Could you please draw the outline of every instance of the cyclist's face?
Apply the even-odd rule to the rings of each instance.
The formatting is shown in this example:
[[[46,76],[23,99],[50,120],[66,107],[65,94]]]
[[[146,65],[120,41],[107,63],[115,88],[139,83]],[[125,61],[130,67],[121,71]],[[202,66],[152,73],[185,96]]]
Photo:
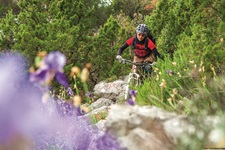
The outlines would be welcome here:
[[[142,41],[145,37],[146,35],[141,33],[137,33],[137,37],[139,41]]]

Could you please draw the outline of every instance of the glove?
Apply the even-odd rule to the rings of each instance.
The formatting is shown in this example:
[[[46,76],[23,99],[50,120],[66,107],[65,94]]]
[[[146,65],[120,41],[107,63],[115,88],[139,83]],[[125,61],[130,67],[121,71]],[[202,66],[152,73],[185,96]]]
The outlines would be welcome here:
[[[121,55],[117,55],[116,58],[116,59],[120,60],[118,59],[122,59]]]
[[[120,63],[122,62],[122,58],[121,55],[117,55],[116,58]]]

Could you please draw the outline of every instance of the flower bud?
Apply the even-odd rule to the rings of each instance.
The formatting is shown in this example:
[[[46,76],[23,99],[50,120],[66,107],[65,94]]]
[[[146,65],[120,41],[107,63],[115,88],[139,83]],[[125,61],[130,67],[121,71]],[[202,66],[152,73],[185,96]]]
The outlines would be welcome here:
[[[89,69],[93,66],[92,65],[91,63],[87,63],[85,67],[88,69]]]
[[[75,95],[73,99],[73,103],[75,107],[76,105],[76,107],[80,106],[82,100],[80,96],[79,95]]]
[[[79,67],[75,66],[71,68],[71,73],[78,74],[80,73],[80,71]]]
[[[82,82],[86,82],[88,80],[89,76],[89,72],[87,68],[84,68],[81,73],[81,80]]]
[[[47,52],[45,51],[41,51],[39,52],[38,52],[37,56],[42,57],[40,58],[44,58],[47,54]]]

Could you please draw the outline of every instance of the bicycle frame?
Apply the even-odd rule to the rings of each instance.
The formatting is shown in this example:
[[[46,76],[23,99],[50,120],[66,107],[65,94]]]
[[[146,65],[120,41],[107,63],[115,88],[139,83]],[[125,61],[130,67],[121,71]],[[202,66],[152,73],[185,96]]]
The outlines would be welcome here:
[[[131,86],[139,86],[141,81],[140,80],[140,75],[138,73],[134,72],[130,72],[128,76],[127,85],[126,83],[125,92],[125,99],[127,99],[129,95],[129,91]]]
[[[146,64],[142,63],[132,62],[132,61],[124,59],[122,59],[118,60],[124,64],[130,64],[134,65],[134,67],[132,71],[132,72],[129,73],[126,87],[125,88],[125,99],[127,99],[129,95],[129,91],[132,85],[133,86],[139,86],[141,83],[141,78],[143,75],[144,74],[139,74],[137,73],[138,69],[138,67],[142,67]],[[154,63],[149,65],[151,65],[151,66],[155,65]]]

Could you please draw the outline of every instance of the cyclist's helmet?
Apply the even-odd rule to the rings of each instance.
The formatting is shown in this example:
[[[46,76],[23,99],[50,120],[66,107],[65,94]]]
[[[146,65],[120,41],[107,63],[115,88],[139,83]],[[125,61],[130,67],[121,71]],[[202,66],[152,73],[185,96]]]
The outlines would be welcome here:
[[[147,35],[149,30],[148,29],[147,25],[145,24],[139,24],[136,29],[136,33],[139,33]]]

